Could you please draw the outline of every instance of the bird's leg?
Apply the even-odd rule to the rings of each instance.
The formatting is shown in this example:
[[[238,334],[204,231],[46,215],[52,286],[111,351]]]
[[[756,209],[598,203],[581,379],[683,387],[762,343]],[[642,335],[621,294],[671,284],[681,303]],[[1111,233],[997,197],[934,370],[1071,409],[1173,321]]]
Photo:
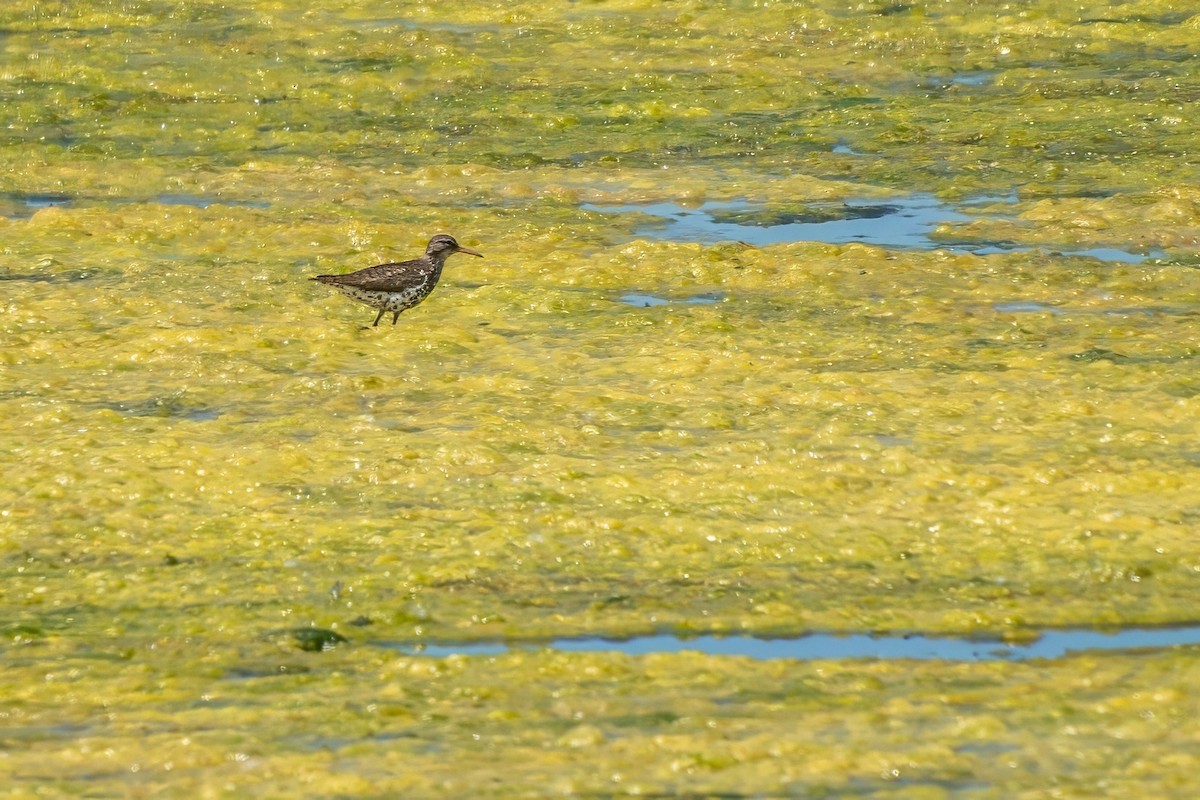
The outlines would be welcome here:
[[[395,311],[393,317],[393,325],[395,325],[401,312],[399,311]]]
[[[377,326],[385,313],[386,309],[381,309],[374,322],[372,326]]]

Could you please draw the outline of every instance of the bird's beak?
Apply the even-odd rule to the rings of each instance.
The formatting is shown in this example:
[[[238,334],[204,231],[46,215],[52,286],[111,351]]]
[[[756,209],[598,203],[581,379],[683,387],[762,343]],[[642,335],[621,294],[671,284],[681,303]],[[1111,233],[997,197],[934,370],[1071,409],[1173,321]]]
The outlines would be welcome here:
[[[482,258],[483,254],[473,249],[465,247],[460,245],[456,252],[477,256]]]

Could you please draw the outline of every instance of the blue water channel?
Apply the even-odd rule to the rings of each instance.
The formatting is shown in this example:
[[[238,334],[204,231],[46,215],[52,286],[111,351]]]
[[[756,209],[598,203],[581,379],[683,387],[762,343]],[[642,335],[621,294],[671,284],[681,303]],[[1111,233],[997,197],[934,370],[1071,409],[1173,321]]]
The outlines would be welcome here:
[[[630,655],[689,652],[718,656],[740,656],[758,660],[905,659],[968,662],[1058,659],[1075,653],[1200,645],[1200,625],[1164,628],[1134,628],[1110,632],[1087,629],[1048,630],[1032,641],[1008,642],[1000,640],[904,635],[891,636],[812,634],[794,638],[760,638],[748,636],[695,636],[653,635],[626,639],[566,638],[546,641],[476,642],[470,644],[377,642],[373,643],[404,654],[430,657],[502,655],[509,652],[547,650],[572,653],[615,652]]]
[[[673,203],[610,205],[584,204],[585,210],[607,213],[637,213],[657,218],[635,230],[635,235],[655,239],[709,244],[724,241],[738,241],[755,246],[804,241],[838,244],[859,243],[883,247],[926,250],[939,249],[980,254],[1029,251],[1036,248],[1005,242],[950,242],[934,240],[931,235],[943,223],[966,223],[979,218],[978,208],[1016,202],[1016,195],[974,198],[957,205],[946,203],[929,194],[918,194],[884,200],[853,200],[837,204],[809,204],[810,213],[782,213],[745,201],[712,201],[690,209]],[[1165,255],[1160,250],[1144,254],[1115,248],[1090,248],[1055,251],[1066,255],[1091,257],[1109,262],[1138,263]]]

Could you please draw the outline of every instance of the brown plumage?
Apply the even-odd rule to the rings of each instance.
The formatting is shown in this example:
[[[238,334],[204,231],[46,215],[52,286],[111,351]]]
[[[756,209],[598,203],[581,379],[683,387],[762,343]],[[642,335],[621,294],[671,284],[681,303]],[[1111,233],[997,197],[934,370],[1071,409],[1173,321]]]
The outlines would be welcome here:
[[[312,280],[333,286],[352,298],[380,310],[373,324],[377,326],[386,312],[393,311],[393,325],[395,325],[401,312],[420,303],[433,291],[439,279],[446,259],[456,252],[482,257],[481,253],[460,245],[450,235],[438,234],[431,239],[423,257],[403,262],[382,264],[346,274],[314,276]]]

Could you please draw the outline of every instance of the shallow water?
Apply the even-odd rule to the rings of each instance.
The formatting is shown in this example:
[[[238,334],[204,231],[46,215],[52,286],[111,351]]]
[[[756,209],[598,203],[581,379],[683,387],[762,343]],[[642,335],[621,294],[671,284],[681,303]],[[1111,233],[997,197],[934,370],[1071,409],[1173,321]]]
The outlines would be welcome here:
[[[740,656],[758,660],[903,659],[976,662],[1002,660],[1055,659],[1086,652],[1178,647],[1188,645],[1200,645],[1200,627],[1183,627],[1160,629],[1130,629],[1114,632],[1104,632],[1084,629],[1046,632],[1027,642],[904,635],[894,636],[811,634],[795,639],[770,639],[741,636],[718,637],[708,636],[683,637],[662,635],[619,640],[598,638],[553,640],[549,642],[506,642],[450,644],[426,643],[415,644],[381,643],[384,647],[405,653],[430,657],[499,655],[522,649],[543,649],[559,652],[611,652],[635,655],[693,652],[716,656]]]
[[[694,305],[707,305],[722,302],[722,296],[715,293],[700,294],[676,299],[669,299],[650,294],[630,293],[621,295],[618,300],[623,303],[637,307],[651,307],[679,303]]]
[[[986,255],[1010,252],[1029,252],[1032,248],[1012,242],[957,242],[943,228],[949,223],[964,223],[977,219],[971,212],[981,206],[1016,202],[1016,198],[976,198],[952,205],[926,194],[895,197],[883,203],[851,199],[834,205],[823,204],[809,205],[793,210],[770,210],[743,201],[707,202],[690,209],[671,203],[607,206],[585,204],[583,208],[607,213],[648,215],[663,220],[635,229],[635,235],[674,241],[710,243],[734,241],[760,246],[788,242],[860,243],[889,248],[943,249]],[[1163,258],[1166,252],[1154,247],[1146,254],[1111,248],[1061,249],[1061,255],[1089,257],[1111,262],[1140,263],[1149,258]]]

